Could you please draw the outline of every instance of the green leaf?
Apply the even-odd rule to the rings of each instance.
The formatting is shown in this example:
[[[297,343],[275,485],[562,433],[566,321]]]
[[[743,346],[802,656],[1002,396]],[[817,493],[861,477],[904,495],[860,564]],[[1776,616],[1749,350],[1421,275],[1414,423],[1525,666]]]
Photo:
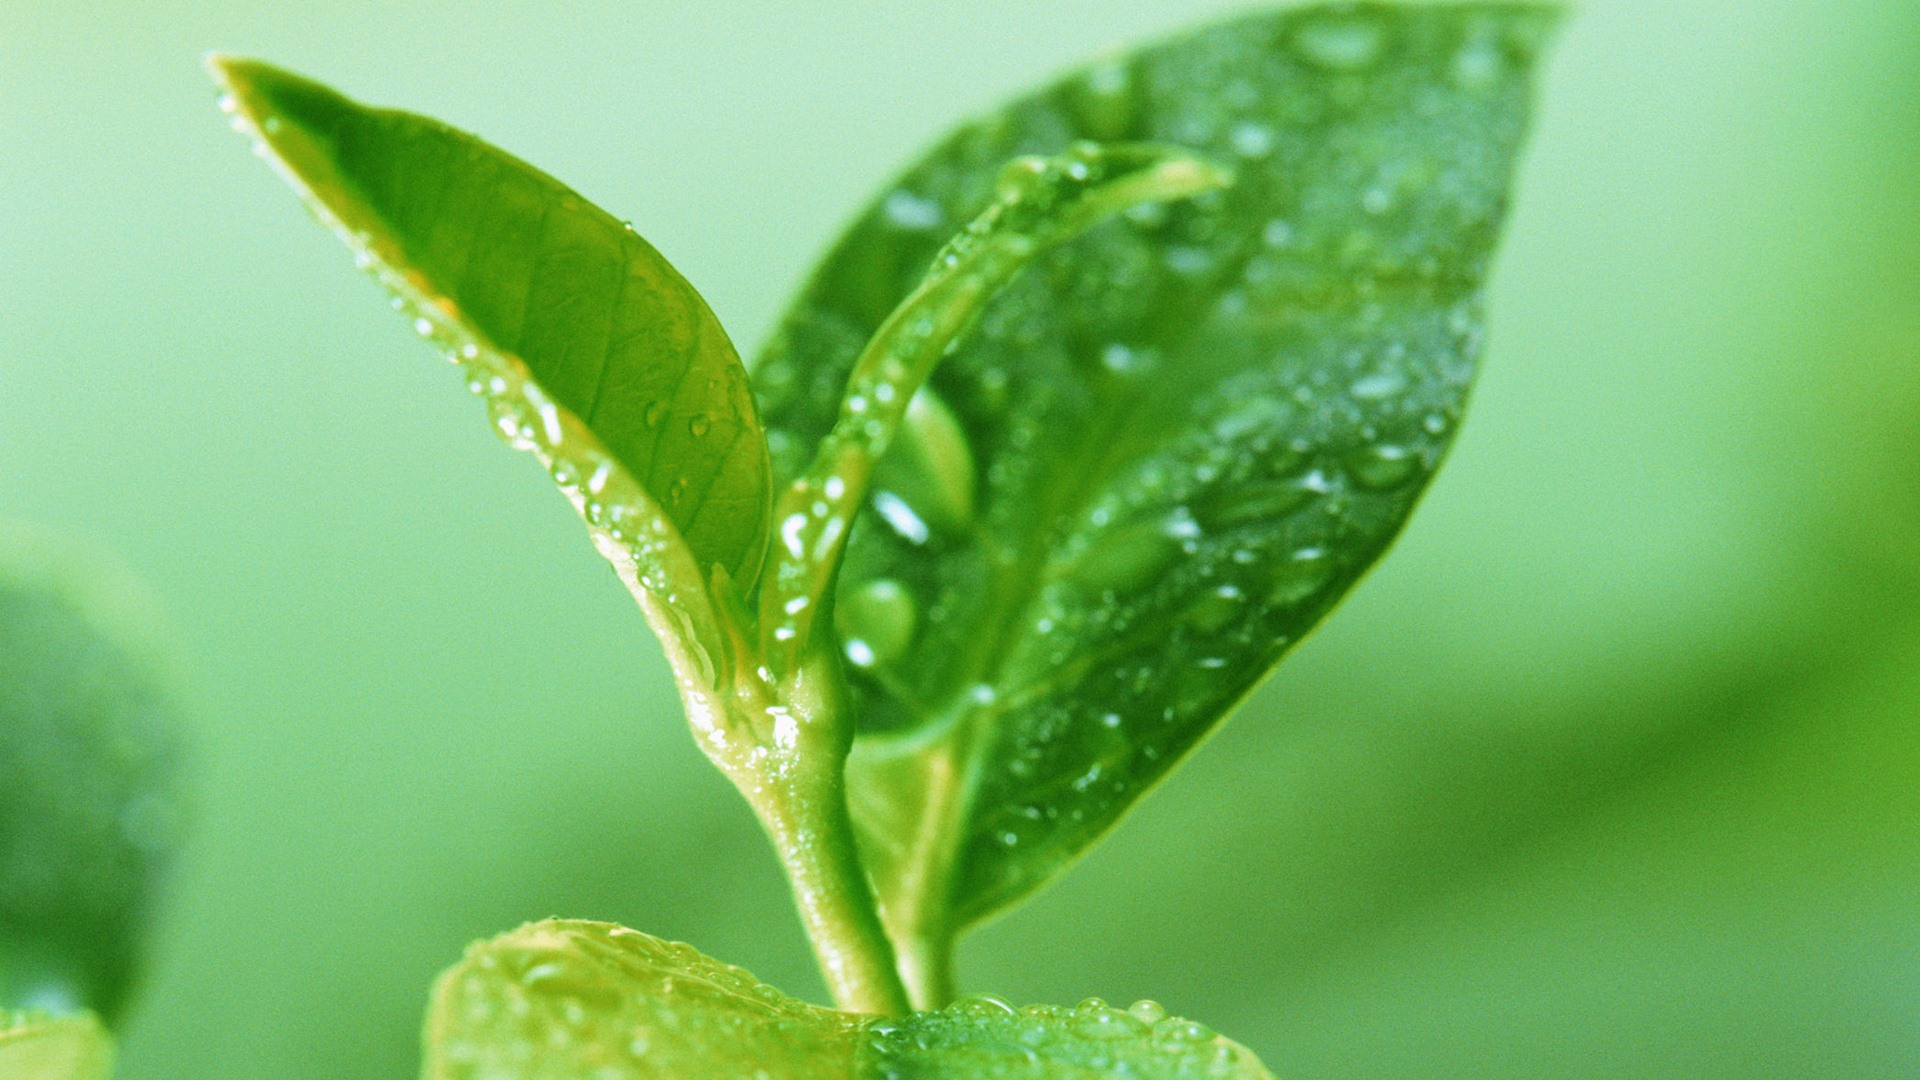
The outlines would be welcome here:
[[[1100,62],[959,130],[905,172],[831,250],[754,371],[779,478],[796,477],[834,424],[855,359],[951,232],[986,205],[1003,162],[1089,140],[1155,141],[1233,164],[1234,186],[1175,205],[1141,207],[1042,258],[997,298],[923,389],[921,434],[891,455],[847,545],[835,619],[853,669],[863,728],[851,762],[851,799],[888,923],[909,953],[1005,906],[1054,876],[1201,739],[1346,592],[1401,528],[1459,425],[1481,349],[1483,287],[1528,116],[1534,60],[1557,19],[1547,8],[1502,4],[1420,7],[1360,4],[1258,13]]]
[[[145,594],[107,559],[68,541],[0,531],[0,1008],[41,1008],[62,1013],[85,1007],[111,1018],[120,1014],[130,994],[163,880],[178,844],[182,821],[180,718],[158,649]]]
[[[1121,1011],[1091,1001],[1072,1009],[1039,1007],[1017,1010],[992,998],[971,998],[941,1012],[886,1019],[831,1011],[794,1000],[692,949],[609,924],[549,920],[470,948],[466,958],[439,979],[429,1008],[424,1037],[427,1080],[469,1080],[507,1075],[523,1080],[707,1080],[714,1077],[757,1077],[763,1080],[856,1080],[912,1077],[921,1080],[1098,1080],[1121,1075],[1147,1080],[1271,1080],[1252,1053],[1196,1024],[1170,1017],[1149,1001]]]
[[[92,1014],[54,1018],[41,1013],[0,1013],[0,1080],[106,1080],[113,1070],[114,1048],[111,1037]]]
[[[1164,147],[1084,143],[1055,158],[1020,157],[1001,170],[992,202],[934,258],[924,279],[877,330],[853,366],[837,422],[820,447],[810,468],[781,498],[777,513],[782,544],[761,603],[763,627],[770,627],[776,669],[790,666],[810,643],[812,623],[838,564],[853,519],[865,499],[876,463],[903,429],[907,437],[889,479],[914,493],[921,513],[955,524],[972,518],[972,472],[963,434],[920,389],[942,356],[970,329],[986,306],[1033,260],[1123,210],[1149,203],[1182,199],[1227,185],[1231,175],[1186,153]]]
[[[499,430],[511,444],[534,452],[595,531],[595,541],[646,605],[649,595],[669,602],[672,620],[693,619],[702,642],[716,641],[705,589],[717,571],[749,592],[765,553],[770,513],[770,476],[765,444],[739,357],[712,312],[690,284],[632,229],[535,168],[466,134],[412,113],[364,107],[316,83],[255,61],[214,58],[211,66],[228,95],[222,102],[288,181],[411,313],[417,327],[467,370],[469,388],[487,399]]]

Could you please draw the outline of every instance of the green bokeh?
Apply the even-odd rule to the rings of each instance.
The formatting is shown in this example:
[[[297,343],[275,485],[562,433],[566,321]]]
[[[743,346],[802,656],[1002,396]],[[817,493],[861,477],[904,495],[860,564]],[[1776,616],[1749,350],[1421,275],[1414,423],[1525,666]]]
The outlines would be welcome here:
[[[1022,1001],[1154,997],[1251,1045],[1285,1077],[1876,1077],[1920,1074],[1920,65],[1920,9],[1909,1],[1590,0],[1560,39],[1492,301],[1493,351],[1457,452],[1396,552],[1226,730],[1073,874],[968,942],[962,982]],[[0,36],[0,515],[87,533],[124,554],[164,601],[185,657],[199,766],[198,831],[165,913],[145,997],[126,1034],[122,1075],[373,1079],[411,1075],[426,984],[470,940],[546,914],[615,920],[686,941],[805,996],[820,994],[776,869],[745,809],[692,748],[645,624],[532,463],[499,447],[459,385],[222,122],[198,61],[204,49],[252,53],[479,131],[629,218],[700,287],[745,349],[758,341],[813,257],[879,181],[953,121],[1090,54],[1240,5],[1125,2],[494,4],[215,2],[58,5],[5,0]]]

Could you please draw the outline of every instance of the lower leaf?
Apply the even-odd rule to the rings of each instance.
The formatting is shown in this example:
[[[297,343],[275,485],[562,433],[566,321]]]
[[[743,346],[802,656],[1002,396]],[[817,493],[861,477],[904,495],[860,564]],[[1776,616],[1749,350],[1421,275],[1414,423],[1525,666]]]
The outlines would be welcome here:
[[[1092,1000],[1072,1009],[1041,1006],[1018,1009],[991,997],[968,998],[944,1010],[891,1018],[836,1012],[796,1000],[694,950],[611,924],[547,920],[477,945],[436,984],[425,1029],[426,1080],[514,1077],[518,1080],[689,1080],[736,1076],[776,1080],[973,1080],[1088,1080],[1118,1076],[1149,1080],[1273,1080],[1251,1052],[1197,1024],[1169,1016],[1151,1001],[1121,1011]]]
[[[0,1080],[105,1080],[112,1072],[114,1053],[112,1039],[92,1013],[54,1018],[41,1013],[13,1013],[0,1011]]]

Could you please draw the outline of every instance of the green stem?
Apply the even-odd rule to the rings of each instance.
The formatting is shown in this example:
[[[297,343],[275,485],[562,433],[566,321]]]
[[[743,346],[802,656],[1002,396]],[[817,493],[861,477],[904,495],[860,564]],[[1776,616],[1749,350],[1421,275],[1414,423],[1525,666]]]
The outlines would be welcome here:
[[[948,932],[935,932],[900,941],[898,966],[914,1008],[922,1010],[940,1009],[951,1003],[957,994],[953,964],[956,941],[955,935]]]
[[[802,920],[837,1007],[846,1011],[892,1015],[906,1013],[912,1006],[897,969],[893,947],[882,927],[870,887],[857,853],[841,784],[835,783],[830,792],[822,790],[803,807],[761,816],[791,883]]]
[[[704,678],[688,676],[699,669],[677,640],[667,644],[695,735],[704,752],[746,797],[770,838],[790,882],[802,920],[837,1007],[845,1011],[893,1015],[911,1009],[856,843],[845,791],[845,763],[852,744],[853,723],[837,654],[828,645],[809,648],[792,671],[777,675],[755,661],[762,651],[741,630],[746,620],[737,612],[725,622],[734,632],[720,692]]]

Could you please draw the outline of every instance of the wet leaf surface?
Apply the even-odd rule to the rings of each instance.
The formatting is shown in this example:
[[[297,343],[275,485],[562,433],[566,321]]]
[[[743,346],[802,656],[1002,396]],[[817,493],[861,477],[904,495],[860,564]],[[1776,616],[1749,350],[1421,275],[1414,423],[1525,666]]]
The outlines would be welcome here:
[[[754,370],[778,479],[797,476],[834,421],[855,355],[953,232],[987,202],[1002,164],[1021,154],[1054,154],[1080,140],[1164,142],[1233,165],[1234,185],[1179,204],[1142,206],[1040,260],[993,302],[923,390],[850,538],[835,618],[862,707],[851,785],[864,847],[897,938],[940,938],[1037,888],[1095,840],[1244,696],[1386,549],[1443,457],[1462,415],[1481,349],[1482,291],[1528,115],[1534,61],[1556,19],[1547,9],[1515,5],[1416,7],[1345,5],[1255,14],[1095,64],[948,137],[880,197],[831,251]]]
[[[427,1022],[427,1080],[467,1080],[508,1075],[523,1080],[629,1080],[689,1080],[736,1076],[778,1080],[1097,1080],[1121,1075],[1147,1080],[1271,1080],[1252,1053],[1199,1025],[1170,1016],[1150,1001],[1122,1011],[1091,1000],[1075,1008],[1032,1007],[1021,1010],[992,998],[970,998],[938,1012],[886,1019],[832,1011],[799,1002],[689,948],[609,924],[550,920],[475,946],[437,985]]]
[[[469,389],[487,400],[497,432],[513,446],[533,451],[594,530],[597,544],[632,586],[668,601],[680,615],[707,624],[703,594],[716,566],[744,589],[755,579],[767,545],[770,483],[765,445],[737,353],[703,299],[661,255],[627,226],[547,175],[463,132],[412,113],[364,107],[299,76],[254,61],[215,59],[225,106],[319,217],[395,295],[395,303],[466,372]],[[701,625],[701,640],[713,641],[712,626]]]

